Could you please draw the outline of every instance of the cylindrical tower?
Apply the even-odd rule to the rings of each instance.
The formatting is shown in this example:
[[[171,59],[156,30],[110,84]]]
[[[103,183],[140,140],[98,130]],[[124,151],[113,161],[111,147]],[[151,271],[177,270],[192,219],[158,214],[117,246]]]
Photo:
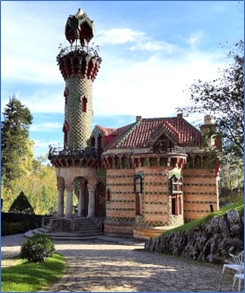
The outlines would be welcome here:
[[[65,26],[65,31],[66,39],[72,44],[67,48],[62,48],[57,58],[58,65],[65,82],[64,96],[65,98],[65,116],[63,128],[64,136],[64,147],[70,149],[85,149],[91,134],[93,110],[92,105],[92,84],[98,72],[101,61],[101,59],[95,49],[88,46],[89,42],[93,38],[94,24],[80,8],[76,15],[70,15]],[[77,43],[79,39],[80,44]]]

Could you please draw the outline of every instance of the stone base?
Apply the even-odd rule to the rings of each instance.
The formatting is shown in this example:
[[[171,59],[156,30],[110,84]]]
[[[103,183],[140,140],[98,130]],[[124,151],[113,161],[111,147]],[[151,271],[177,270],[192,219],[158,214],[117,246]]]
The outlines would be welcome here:
[[[125,237],[132,237],[133,235],[133,225],[129,223],[104,223],[104,235],[110,236]]]
[[[156,237],[167,231],[167,230],[175,228],[177,226],[170,226],[154,227],[142,226],[128,223],[104,223],[104,234],[108,236],[127,237],[132,237],[136,239],[145,240],[147,240],[152,237]]]
[[[133,237],[136,239],[147,240],[152,237],[156,237],[159,236],[168,230],[171,229],[175,228],[177,226],[169,226],[157,227],[139,226],[135,226],[137,225],[133,226]]]
[[[72,232],[78,230],[79,226],[78,218],[59,218],[45,217],[43,218],[42,227],[47,227],[50,231],[51,232]]]

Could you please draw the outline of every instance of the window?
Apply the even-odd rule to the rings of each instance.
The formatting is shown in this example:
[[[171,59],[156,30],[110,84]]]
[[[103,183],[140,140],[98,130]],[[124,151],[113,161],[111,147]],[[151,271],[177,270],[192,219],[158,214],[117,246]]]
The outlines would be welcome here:
[[[111,200],[111,193],[109,188],[108,187],[106,194],[106,200],[109,201]]]
[[[143,192],[143,180],[142,175],[138,173],[139,174],[135,174],[134,179],[134,192],[138,194]]]
[[[174,174],[170,179],[169,181],[170,189],[171,202],[172,214],[174,215],[178,215],[182,214],[182,185],[183,187],[182,177],[177,178],[176,174],[175,176]]]
[[[68,138],[69,124],[68,125],[67,121],[65,121],[63,126],[64,138],[64,145],[67,145]]]
[[[175,194],[182,194],[182,179],[180,176],[179,180],[174,174],[170,179],[170,183],[169,181],[170,187],[170,191],[172,195]]]
[[[83,112],[87,112],[87,98],[85,97],[83,97],[82,102],[82,110]]]

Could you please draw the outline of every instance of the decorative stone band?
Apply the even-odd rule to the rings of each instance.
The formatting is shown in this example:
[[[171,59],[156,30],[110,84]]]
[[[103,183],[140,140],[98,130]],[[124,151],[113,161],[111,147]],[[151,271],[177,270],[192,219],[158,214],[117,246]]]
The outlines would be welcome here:
[[[90,54],[85,51],[77,49],[77,50],[69,52],[61,57],[57,58],[59,66],[59,68],[64,79],[65,80],[70,77],[73,77],[78,76],[81,78],[85,78],[85,77],[94,81],[99,70],[100,64],[102,60],[99,56],[94,56]]]
[[[68,156],[53,156],[49,158],[53,166],[57,167],[55,168],[64,167],[71,167],[73,166],[91,168],[95,168],[98,166],[99,162],[97,158],[90,157],[86,158],[77,156],[72,158]]]

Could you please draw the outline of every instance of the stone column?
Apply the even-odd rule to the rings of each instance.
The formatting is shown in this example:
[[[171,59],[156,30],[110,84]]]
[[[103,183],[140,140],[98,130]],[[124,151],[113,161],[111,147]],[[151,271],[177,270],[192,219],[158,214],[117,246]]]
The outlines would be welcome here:
[[[58,182],[57,186],[58,190],[58,206],[57,217],[63,217],[64,215],[64,191],[65,187],[63,182]]]
[[[73,188],[74,184],[73,183],[70,183],[66,184],[66,208],[65,217],[67,218],[71,218],[73,215]]]
[[[84,200],[85,202],[84,186],[85,185],[81,182],[79,182],[78,189],[79,196],[78,209],[78,216],[81,217],[83,216],[83,212],[85,207]]]
[[[95,213],[95,189],[94,184],[88,184],[89,199],[88,200],[88,213],[87,217],[90,218],[94,217]]]

